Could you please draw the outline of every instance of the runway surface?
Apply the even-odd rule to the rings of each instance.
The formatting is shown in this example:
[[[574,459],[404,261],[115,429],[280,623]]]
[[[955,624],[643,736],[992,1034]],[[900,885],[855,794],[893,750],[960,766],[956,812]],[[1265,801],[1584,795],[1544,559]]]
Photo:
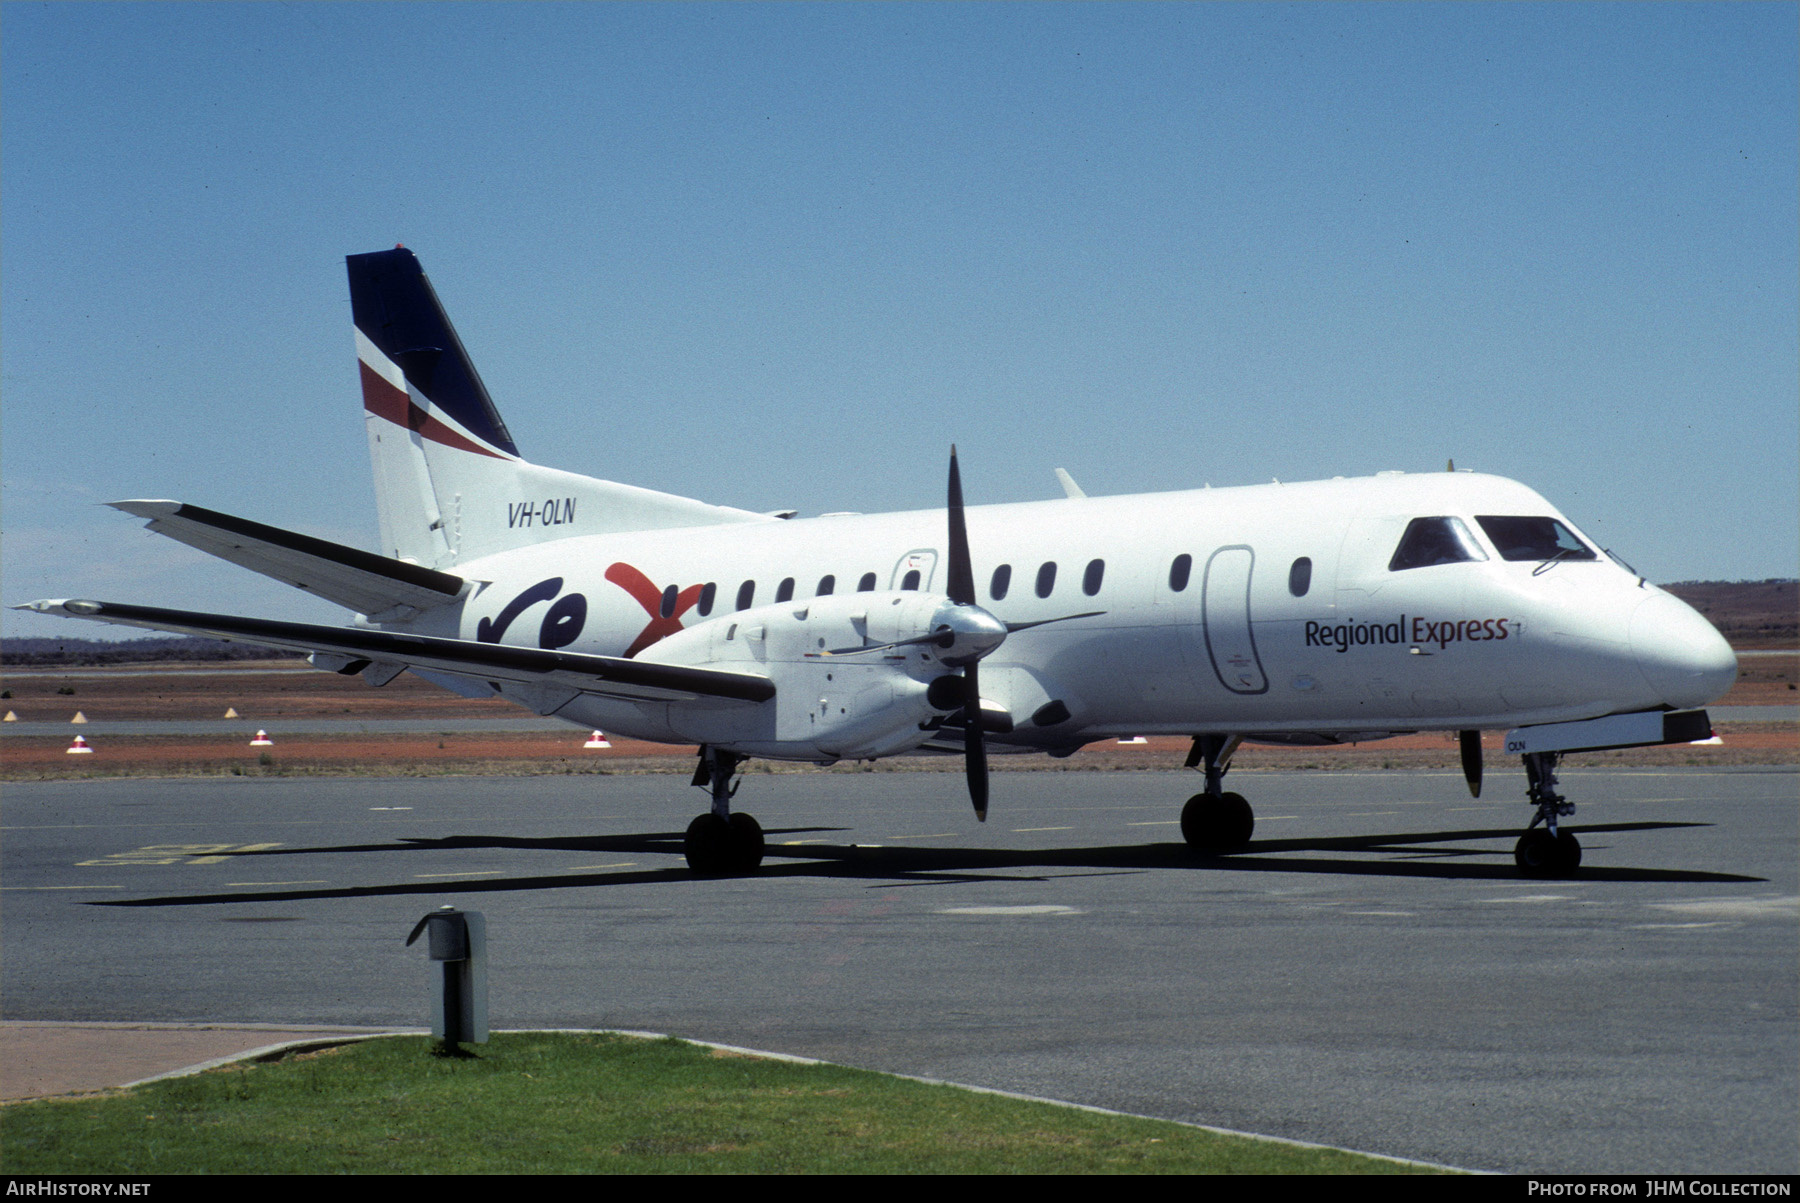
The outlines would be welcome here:
[[[424,912],[446,902],[487,914],[494,1025],[648,1029],[1472,1168],[1571,1173],[1790,1173],[1800,1170],[1800,818],[1794,769],[1598,771],[1570,763],[1563,779],[1587,853],[1579,880],[1535,883],[1516,876],[1509,852],[1527,815],[1521,773],[1490,773],[1483,801],[1470,800],[1457,773],[1233,774],[1259,812],[1255,844],[1239,857],[1200,859],[1181,847],[1176,813],[1198,778],[1173,772],[999,774],[989,824],[974,823],[958,776],[933,773],[749,774],[736,803],[762,820],[772,848],[753,879],[694,881],[680,858],[680,832],[705,801],[677,775],[554,778],[108,780],[7,785],[0,855],[0,1012],[8,1019],[391,1025],[427,1023],[427,961],[402,941]]]

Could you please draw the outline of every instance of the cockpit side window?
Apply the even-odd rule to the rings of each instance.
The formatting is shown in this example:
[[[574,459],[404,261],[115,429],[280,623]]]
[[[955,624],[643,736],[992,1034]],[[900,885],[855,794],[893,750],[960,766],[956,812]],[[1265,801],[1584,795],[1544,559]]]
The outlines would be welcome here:
[[[1487,556],[1465,525],[1454,516],[1414,518],[1409,524],[1389,564],[1390,572],[1453,563],[1487,560]]]
[[[1596,554],[1562,523],[1547,516],[1478,516],[1476,520],[1506,561],[1596,560]]]

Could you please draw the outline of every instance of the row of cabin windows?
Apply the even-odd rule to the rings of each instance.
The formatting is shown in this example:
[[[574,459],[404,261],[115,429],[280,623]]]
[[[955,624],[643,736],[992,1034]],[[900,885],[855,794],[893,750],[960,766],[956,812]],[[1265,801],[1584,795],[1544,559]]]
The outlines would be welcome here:
[[[1054,590],[1058,567],[1055,561],[1048,561],[1039,566],[1034,583],[1034,592],[1038,598],[1049,598]],[[1104,579],[1105,561],[1097,558],[1090,561],[1085,568],[1082,581],[1082,589],[1085,595],[1094,596],[1099,593]],[[1002,564],[995,569],[990,581],[990,598],[995,601],[1004,600],[1010,589],[1013,570],[1011,564]]]
[[[1104,560],[1094,558],[1085,568],[1082,585],[1083,592],[1089,596],[1097,595],[1103,582],[1105,567]],[[1039,598],[1048,598],[1053,590],[1057,573],[1056,562],[1046,562],[1038,569],[1035,591]],[[1004,564],[996,569],[990,583],[992,600],[1004,600],[1010,586],[1012,566]],[[695,607],[702,618],[711,615],[717,600],[717,584],[710,582],[702,586]],[[755,605],[756,585],[755,580],[745,580],[738,588],[734,609],[742,611]],[[659,607],[660,615],[665,618],[673,616],[679,604],[680,589],[671,584],[663,592]],[[786,577],[776,586],[774,604],[786,603],[794,598],[796,578]],[[922,580],[920,570],[914,569],[904,574],[899,587],[901,591],[913,591],[919,589]],[[813,596],[829,596],[835,592],[836,577],[829,574],[820,579]],[[874,591],[877,584],[877,574],[869,571],[861,576],[856,587],[857,593]]]
[[[1310,588],[1313,561],[1308,557],[1300,557],[1291,564],[1288,579],[1289,592],[1296,597],[1305,596]],[[1193,561],[1192,555],[1184,553],[1172,560],[1168,581],[1171,592],[1184,592],[1190,583]],[[1096,558],[1088,563],[1083,573],[1082,590],[1086,596],[1097,596],[1102,586],[1105,570],[1105,560]],[[1053,592],[1057,575],[1057,562],[1048,561],[1039,566],[1034,583],[1034,592],[1038,598],[1049,598]],[[992,573],[989,590],[992,601],[1003,601],[1010,591],[1013,569],[1010,564],[1001,564]],[[710,582],[702,586],[696,607],[700,617],[710,616],[716,603],[717,585]],[[747,579],[738,587],[735,610],[750,609],[755,603],[756,582]],[[679,590],[672,584],[662,593],[660,615],[666,618],[673,615],[679,603]],[[774,603],[779,604],[793,600],[796,584],[795,577],[786,577],[777,585]],[[820,579],[813,596],[829,596],[835,592],[836,577],[829,574]],[[921,582],[920,571],[915,569],[905,573],[900,585],[902,591],[918,590]],[[861,575],[855,591],[868,593],[876,588],[877,574],[870,572]]]

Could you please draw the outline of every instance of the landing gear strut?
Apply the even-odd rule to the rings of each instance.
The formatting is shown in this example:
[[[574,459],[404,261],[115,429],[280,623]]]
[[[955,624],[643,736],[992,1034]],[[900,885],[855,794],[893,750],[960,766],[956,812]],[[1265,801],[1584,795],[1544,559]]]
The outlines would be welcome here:
[[[1515,862],[1526,876],[1547,878],[1571,876],[1579,868],[1582,847],[1573,833],[1559,828],[1559,819],[1574,814],[1575,806],[1556,792],[1556,769],[1561,757],[1560,751],[1527,753],[1522,756],[1528,780],[1528,799],[1538,809],[1515,847]]]
[[[1241,736],[1201,735],[1195,737],[1186,762],[1188,768],[1203,767],[1206,783],[1205,790],[1189,799],[1182,810],[1181,827],[1187,843],[1196,850],[1209,853],[1222,853],[1240,850],[1249,843],[1254,827],[1254,812],[1242,795],[1222,791],[1222,784],[1231,757],[1243,740]]]
[[[711,789],[711,809],[695,818],[686,831],[684,849],[691,872],[699,876],[725,876],[750,873],[760,865],[765,849],[764,835],[757,821],[747,813],[730,811],[730,801],[739,785],[733,781],[739,765],[747,758],[739,754],[704,746],[700,749],[699,762],[691,785]]]

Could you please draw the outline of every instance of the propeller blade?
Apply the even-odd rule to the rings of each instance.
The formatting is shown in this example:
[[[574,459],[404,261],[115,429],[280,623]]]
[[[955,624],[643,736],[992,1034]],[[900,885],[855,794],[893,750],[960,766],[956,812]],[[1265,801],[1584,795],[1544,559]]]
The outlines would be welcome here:
[[[971,801],[978,821],[985,822],[988,808],[988,773],[978,676],[976,664],[972,662],[963,669],[964,687],[964,727],[965,769]]]
[[[1459,739],[1463,772],[1472,796],[1479,799],[1483,774],[1483,756],[1479,730],[1464,730],[1459,733]]]
[[[954,640],[954,633],[946,625],[928,634],[891,642],[850,648],[830,649],[822,653],[827,656],[849,655],[883,651],[901,647],[926,644],[930,643],[945,647],[950,647]]]
[[[1025,622],[1008,622],[1005,624],[1008,634],[1048,624],[1082,618],[1101,616],[1107,612],[1095,611],[1060,616],[1055,618]]]
[[[966,528],[963,497],[956,451],[953,444],[950,459],[947,508],[948,512],[947,579],[946,595],[956,604],[973,605],[977,600]]]

